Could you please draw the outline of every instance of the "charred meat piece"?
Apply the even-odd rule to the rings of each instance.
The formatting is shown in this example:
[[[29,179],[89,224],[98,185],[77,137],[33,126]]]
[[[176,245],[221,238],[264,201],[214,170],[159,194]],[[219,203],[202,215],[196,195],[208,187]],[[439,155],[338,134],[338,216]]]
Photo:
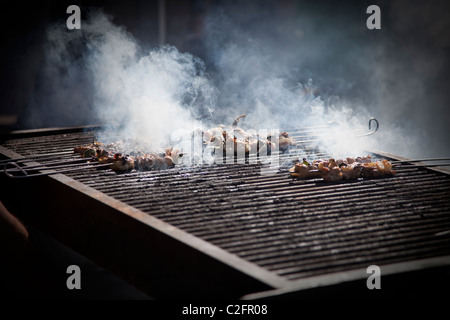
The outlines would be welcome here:
[[[380,161],[367,163],[363,163],[362,166],[362,176],[365,177],[371,178],[378,177],[385,175],[391,175],[395,174],[395,171],[392,171],[392,165],[389,161],[385,160]]]
[[[176,149],[172,147],[165,149],[165,157],[168,157],[166,162],[167,162],[169,166],[174,166],[174,165],[179,163],[179,160],[183,157],[183,153],[178,149]],[[170,165],[169,163],[170,161]]]
[[[242,115],[237,117],[230,128],[222,125],[202,132],[203,140],[203,144],[208,148],[212,148],[214,149],[221,148],[228,154],[237,154],[237,146],[242,147],[245,152],[255,154],[259,152],[263,154],[270,154],[278,147],[281,152],[285,152],[291,146],[296,144],[295,140],[288,135],[285,131],[276,133],[277,139],[277,143],[275,143],[275,139],[270,135],[262,137],[255,133],[252,133],[241,128],[237,127],[239,120],[247,115]]]
[[[96,155],[96,149],[91,146],[82,146],[78,147],[75,147],[74,149],[74,153],[79,153],[83,158],[92,157]]]
[[[280,151],[285,152],[289,147],[297,145],[294,139],[290,137],[289,137],[288,133],[284,131],[285,132],[280,132],[279,141],[279,143]]]
[[[291,176],[300,179],[319,178],[321,177],[321,173],[313,166],[308,166],[302,163],[296,163],[289,171],[291,172]]]
[[[98,161],[101,164],[111,164],[110,168],[115,171],[119,171],[124,172],[131,171],[134,167],[134,159],[128,155],[124,156],[119,153],[117,153],[112,156],[110,156],[110,155],[99,158]]]
[[[140,156],[136,157],[135,162],[135,168],[138,170],[143,171],[147,171],[152,170],[155,162],[155,156],[152,154],[147,154]]]
[[[330,164],[333,163],[335,165],[326,167],[323,163],[318,164],[318,169],[321,174],[322,178],[326,181],[332,182],[337,181],[339,181],[343,179],[343,175],[340,168],[336,165],[335,164],[334,159],[330,159]]]
[[[362,167],[361,164],[355,163],[345,166],[341,166],[340,168],[342,172],[344,179],[349,180],[357,179],[361,177],[361,171]]]
[[[377,166],[379,170],[383,172],[384,174],[388,175],[395,174],[395,171],[392,170],[392,164],[388,161],[384,159],[382,160],[377,162]]]
[[[358,157],[354,160],[357,162],[362,163],[371,163],[372,161],[372,156],[368,155],[364,157]]]
[[[142,156],[136,157],[135,162],[135,166],[137,170],[145,171],[154,170],[159,170],[175,166],[172,157],[167,153],[159,155],[159,154],[152,153],[150,154],[146,154]]]
[[[335,160],[333,157],[328,160],[319,159],[314,161],[310,164],[305,158],[290,169],[291,176],[300,179],[306,179],[312,177],[321,177],[326,181],[339,181],[343,179],[350,180],[357,179],[361,177],[370,178],[396,174],[392,169],[392,165],[389,161],[385,160],[374,162],[367,162],[371,159],[371,155],[366,157],[348,158],[345,160],[341,159]],[[357,162],[356,159],[363,161],[364,162]]]

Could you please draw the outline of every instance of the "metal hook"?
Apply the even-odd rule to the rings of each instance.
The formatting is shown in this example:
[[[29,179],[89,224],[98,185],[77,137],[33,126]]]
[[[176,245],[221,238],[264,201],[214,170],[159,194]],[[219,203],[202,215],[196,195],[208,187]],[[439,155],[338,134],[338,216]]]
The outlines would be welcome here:
[[[376,127],[374,131],[368,134],[372,134],[376,132],[377,132],[378,128],[379,128],[379,124],[378,120],[373,117],[371,118],[370,118],[368,126],[370,131],[371,129],[371,125],[372,121],[375,121],[376,125]]]
[[[6,175],[11,178],[15,177],[15,176],[8,172],[7,166],[10,165],[11,165],[15,167],[21,171],[26,177],[28,174],[21,166],[14,162],[7,162],[4,167],[4,171],[5,175]]]

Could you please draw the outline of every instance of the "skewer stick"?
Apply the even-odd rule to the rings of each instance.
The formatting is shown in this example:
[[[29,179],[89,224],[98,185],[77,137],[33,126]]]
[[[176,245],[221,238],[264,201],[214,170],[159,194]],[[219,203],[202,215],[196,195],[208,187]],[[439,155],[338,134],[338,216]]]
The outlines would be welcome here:
[[[53,170],[54,169],[69,168],[69,169],[53,171],[49,172],[42,173],[30,174],[26,171],[30,168],[26,167],[22,167],[14,162],[9,162],[4,167],[4,172],[8,177],[13,178],[26,178],[40,176],[55,174],[84,169],[104,167],[109,167],[113,164],[109,163],[105,164],[98,164],[98,162],[94,162],[77,164],[70,164],[58,166],[48,167],[34,168],[33,171]],[[17,176],[10,173],[13,172],[22,172],[24,175]],[[16,168],[7,168],[8,164],[13,166]]]
[[[56,165],[66,165],[71,163],[80,162],[84,162],[81,164],[90,163],[98,163],[97,161],[93,162],[87,162],[92,159],[90,158],[83,158],[79,159],[72,159],[65,161],[57,161],[39,164],[28,166],[22,166],[23,169],[28,170],[38,170],[42,169],[43,170],[48,169],[55,168],[59,167]],[[9,162],[5,165],[11,164],[16,162]]]
[[[57,156],[72,154],[75,152],[71,151],[66,151],[68,152],[48,153],[49,154],[33,155],[16,158],[0,160],[0,164],[4,164],[4,163],[21,161],[23,162],[27,161],[42,160],[45,158],[54,159],[56,155]]]
[[[445,163],[443,164],[427,164],[409,165],[403,165],[393,164],[393,167],[403,169],[409,168],[407,169],[415,168],[420,168],[435,167],[439,167],[450,166],[450,163]]]
[[[450,158],[429,158],[425,159],[415,159],[403,160],[399,160],[391,161],[392,164],[403,163],[414,162],[418,162],[435,161],[450,161]]]
[[[46,166],[45,164],[32,166],[26,167],[28,166],[20,166],[16,163],[12,162],[5,165],[5,169],[9,172],[16,172],[21,171],[21,172],[33,170],[32,171],[50,170],[53,169],[69,168],[74,167],[90,166],[94,166],[99,163],[97,162],[87,162],[72,164],[65,164],[50,166]],[[17,168],[16,169],[12,168],[13,169],[6,169],[7,165],[12,165]]]

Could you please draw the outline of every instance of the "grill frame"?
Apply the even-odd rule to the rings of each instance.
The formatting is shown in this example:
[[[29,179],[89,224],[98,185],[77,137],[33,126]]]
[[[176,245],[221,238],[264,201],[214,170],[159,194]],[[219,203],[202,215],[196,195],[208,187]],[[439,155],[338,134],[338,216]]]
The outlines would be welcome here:
[[[225,251],[107,195],[62,174],[34,178],[27,181],[8,181],[9,187],[5,197],[22,220],[43,230],[74,250],[121,277],[152,296],[159,299],[192,297],[203,298],[214,296],[220,298],[238,298],[250,289],[258,291],[284,286],[284,281],[276,276]],[[10,158],[21,156],[0,146],[0,153]],[[46,197],[37,197],[34,191],[45,185]],[[40,207],[39,217],[31,213],[34,207]],[[20,201],[20,197],[26,197],[31,206]],[[238,281],[243,287],[234,287],[234,281]],[[51,201],[53,197],[60,198],[57,202]],[[148,257],[142,256],[142,252],[148,252]],[[197,288],[194,295],[192,291],[193,286]],[[4,182],[7,178],[3,176],[0,181]],[[127,252],[130,248],[134,248],[131,252]],[[23,204],[17,208],[17,203]],[[122,237],[119,242],[116,237]],[[68,202],[71,206],[65,207]],[[124,246],[121,242],[129,244]],[[167,255],[168,249],[171,254]]]
[[[253,292],[266,292],[278,294],[279,290],[283,292],[304,290],[317,286],[324,287],[350,281],[366,279],[368,275],[360,270],[345,271],[293,280],[288,280],[272,272],[181,229],[71,178],[63,174],[58,174],[26,181],[8,181],[10,199],[20,200],[20,196],[26,197],[41,208],[39,217],[29,213],[35,205],[23,205],[20,211],[24,220],[45,230],[59,240],[143,290],[158,298],[189,297],[215,297],[238,298],[258,298],[265,295],[248,295]],[[408,272],[419,268],[445,265],[450,259],[449,255],[441,257],[417,260],[387,266],[394,273]],[[77,132],[87,129],[84,127],[73,128],[16,132],[7,138],[37,137],[43,135]],[[21,156],[0,145],[0,153],[9,158]],[[405,158],[377,151],[372,153],[391,159],[401,160]],[[45,196],[33,194],[42,184],[46,190]],[[428,169],[430,171],[449,174],[447,170],[439,168]],[[67,203],[77,204],[67,209]],[[142,256],[142,252],[149,252],[148,256]],[[56,196],[60,201],[50,201]],[[98,127],[90,127],[90,131]]]

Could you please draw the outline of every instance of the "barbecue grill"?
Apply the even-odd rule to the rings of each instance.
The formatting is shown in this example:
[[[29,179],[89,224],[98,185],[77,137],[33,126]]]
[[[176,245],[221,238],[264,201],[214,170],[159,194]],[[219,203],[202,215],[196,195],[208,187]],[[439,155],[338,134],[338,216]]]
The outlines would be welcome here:
[[[400,275],[409,272],[446,268],[450,265],[450,173],[442,168],[419,166],[399,166],[394,176],[344,181],[332,183],[319,179],[293,180],[288,171],[295,156],[309,154],[318,157],[327,157],[327,152],[303,145],[292,152],[280,155],[280,166],[270,174],[260,174],[265,164],[258,162],[181,166],[158,171],[118,173],[93,167],[23,179],[10,179],[2,174],[0,179],[7,199],[16,206],[23,220],[44,230],[62,242],[156,298],[204,297],[258,299],[308,291],[313,288],[325,288],[357,282],[358,292],[366,292],[367,266],[379,265],[384,275]],[[96,138],[99,127],[79,127],[14,132],[2,140],[0,151],[3,159],[24,157],[49,153],[60,154],[63,160],[80,159],[73,152],[73,147],[90,143]],[[373,159],[408,160],[397,156],[372,150]],[[315,140],[309,136],[292,133],[293,137],[299,141]],[[34,166],[53,159],[36,158]]]

